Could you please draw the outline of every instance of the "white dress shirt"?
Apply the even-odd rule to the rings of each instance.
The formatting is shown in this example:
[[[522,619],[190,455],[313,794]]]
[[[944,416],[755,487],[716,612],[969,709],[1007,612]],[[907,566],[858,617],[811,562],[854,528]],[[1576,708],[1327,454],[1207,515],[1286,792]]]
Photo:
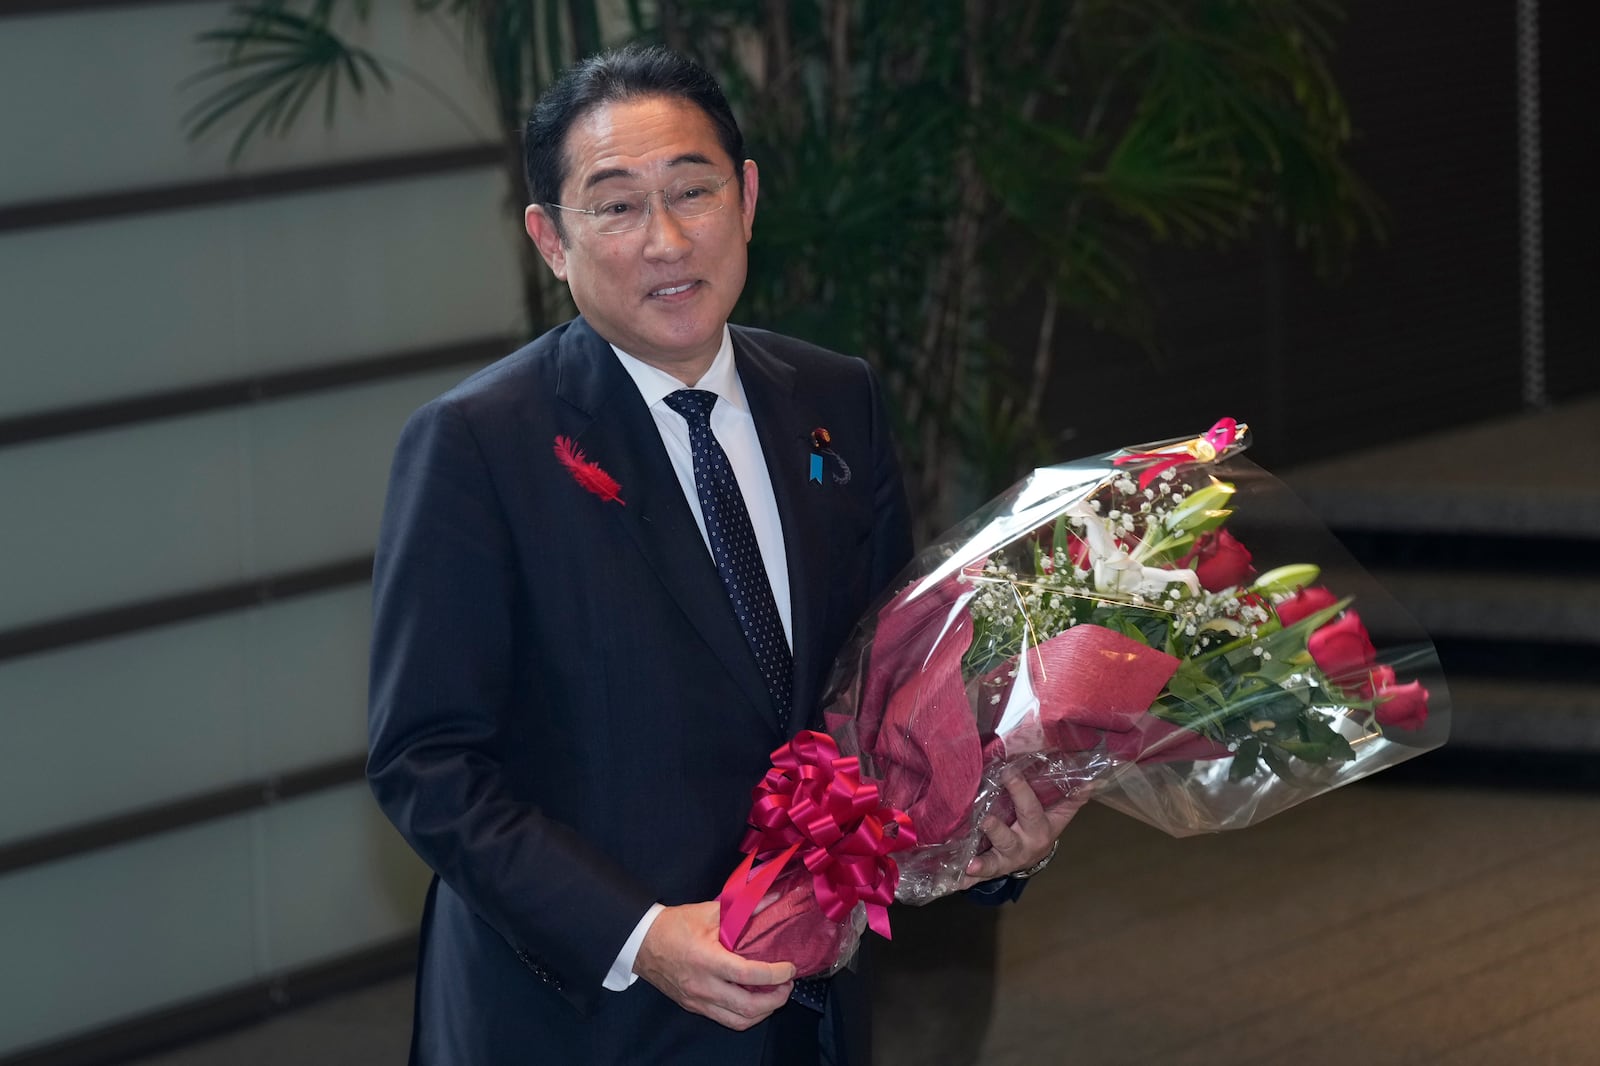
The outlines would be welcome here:
[[[736,369],[729,331],[725,324],[720,349],[705,374],[691,387],[716,393],[719,398],[710,415],[711,430],[726,454],[740,487],[787,640],[793,645],[791,601],[784,542],[772,485],[748,402]],[[650,411],[709,554],[711,550],[694,478],[688,428],[684,418],[664,402],[666,396],[685,387],[679,379],[612,346],[613,350],[639,390]],[[664,906],[657,902],[641,919],[614,962],[602,985],[610,991],[623,991],[638,978],[632,969],[645,934]]]

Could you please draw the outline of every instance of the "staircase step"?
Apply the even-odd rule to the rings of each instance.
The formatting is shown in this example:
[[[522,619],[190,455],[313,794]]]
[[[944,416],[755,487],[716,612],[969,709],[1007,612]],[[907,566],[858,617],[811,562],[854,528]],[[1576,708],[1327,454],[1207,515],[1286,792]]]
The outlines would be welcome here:
[[[1542,766],[1593,767],[1600,752],[1600,394],[1557,406],[1351,454],[1281,473],[1283,478],[1340,537],[1399,607],[1363,585],[1364,574],[1325,573],[1328,586],[1357,596],[1358,608],[1380,647],[1399,647],[1420,624],[1435,641],[1452,699],[1451,740],[1432,761],[1441,770],[1455,762],[1481,770],[1516,764],[1537,774]]]
[[[1471,427],[1350,454],[1283,472],[1283,478],[1327,524],[1336,528],[1503,536],[1600,538],[1600,394],[1568,402],[1554,408],[1481,423]]]
[[[1454,676],[1448,679],[1452,707],[1451,734],[1448,745],[1453,747],[1515,751],[1580,751],[1600,753],[1600,685],[1579,683],[1546,683]]]
[[[1374,571],[1373,576],[1431,636],[1569,644],[1593,644],[1600,659],[1600,576],[1555,577],[1532,573],[1524,574],[1387,569]],[[1367,619],[1370,628],[1382,628],[1382,616]]]

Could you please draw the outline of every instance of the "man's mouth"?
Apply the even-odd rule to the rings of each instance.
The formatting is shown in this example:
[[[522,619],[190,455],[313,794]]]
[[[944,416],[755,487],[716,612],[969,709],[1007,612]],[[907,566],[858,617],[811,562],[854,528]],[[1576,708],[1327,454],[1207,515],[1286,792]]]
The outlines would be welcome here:
[[[676,295],[687,291],[695,285],[695,282],[687,282],[666,287],[652,291],[649,295],[652,297],[663,297]]]

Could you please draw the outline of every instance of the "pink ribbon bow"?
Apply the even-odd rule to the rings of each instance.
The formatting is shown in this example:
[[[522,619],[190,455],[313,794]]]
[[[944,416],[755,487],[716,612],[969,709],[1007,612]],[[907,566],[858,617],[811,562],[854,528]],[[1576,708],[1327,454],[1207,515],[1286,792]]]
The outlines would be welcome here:
[[[917,840],[909,815],[881,804],[877,783],[861,780],[857,757],[842,757],[831,736],[804,730],[772,754],[773,766],[755,789],[749,830],[741,847],[747,857],[728,879],[718,899],[721,905],[720,940],[731,951],[775,880],[797,855],[810,875],[814,895],[824,915],[833,922],[845,922],[857,902],[865,903],[869,928],[888,939],[890,935],[887,907],[892,901],[900,872],[890,853],[913,846]]]

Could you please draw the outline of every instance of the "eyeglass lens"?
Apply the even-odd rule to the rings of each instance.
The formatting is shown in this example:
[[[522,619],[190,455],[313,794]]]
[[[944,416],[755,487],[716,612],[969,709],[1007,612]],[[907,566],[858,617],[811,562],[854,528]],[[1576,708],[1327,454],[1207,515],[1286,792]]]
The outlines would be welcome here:
[[[660,191],[664,206],[679,218],[692,218],[715,212],[724,205],[720,192],[730,179],[711,175],[684,179],[662,190],[632,190],[603,196],[594,201],[589,209],[597,230],[603,234],[627,231],[644,225],[652,208],[649,197]]]

